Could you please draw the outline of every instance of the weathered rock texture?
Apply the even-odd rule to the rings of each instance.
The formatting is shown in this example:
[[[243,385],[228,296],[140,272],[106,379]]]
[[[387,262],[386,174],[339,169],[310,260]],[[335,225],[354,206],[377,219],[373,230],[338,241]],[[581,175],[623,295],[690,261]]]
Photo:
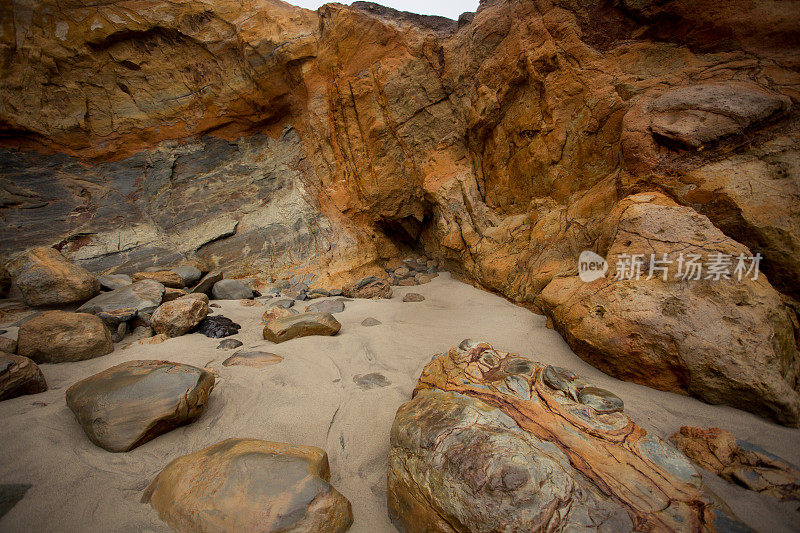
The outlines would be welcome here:
[[[113,452],[123,452],[128,451],[178,426],[192,422],[202,414],[215,381],[214,376],[208,371],[191,366],[165,361],[130,361],[108,369],[72,385],[66,392],[67,404],[91,441],[98,446]]]
[[[684,426],[671,439],[680,450],[701,467],[722,477],[728,481],[758,492],[783,500],[800,501],[800,469],[754,445],[738,439],[730,432],[717,428],[701,428]]]
[[[334,336],[341,330],[341,325],[330,313],[322,312],[307,312],[274,319],[267,322],[263,330],[263,338],[275,343],[281,343],[296,338],[319,335],[324,336]]]
[[[27,357],[38,363],[54,363],[80,361],[106,355],[113,351],[111,333],[100,318],[90,314],[59,311],[47,311],[24,322],[19,328],[17,354]]]
[[[228,439],[192,454],[176,458],[163,469],[145,491],[142,501],[151,505],[165,522],[178,531],[245,531],[262,532],[295,531],[343,533],[348,530],[353,520],[350,502],[331,485],[327,454],[318,448],[247,439]]]
[[[595,409],[597,398],[615,398],[612,394],[590,386],[569,372],[545,366],[514,354],[499,352],[487,344],[468,341],[435,358],[424,369],[411,400],[399,408],[391,433],[387,495],[390,516],[402,532],[443,531],[634,531],[715,531],[717,527],[748,529],[708,494],[690,462],[668,443],[647,433],[622,412],[621,401],[612,409]]]
[[[165,334],[171,337],[178,337],[188,332],[197,326],[208,314],[208,301],[193,296],[197,295],[187,295],[163,304],[156,309],[151,318],[151,325],[154,331],[159,334]]]
[[[601,339],[605,353],[666,370],[662,388],[687,391],[709,401],[731,403],[731,390],[742,388],[748,400],[735,403],[785,423],[797,425],[797,314],[780,297],[800,298],[800,158],[797,140],[800,129],[800,11],[782,1],[702,0],[593,2],[489,0],[460,22],[400,13],[362,2],[326,5],[314,13],[273,0],[160,2],[4,2],[0,96],[0,240],[8,253],[36,245],[54,245],[92,272],[134,272],[156,265],[167,269],[190,257],[245,274],[317,273],[316,286],[334,287],[368,275],[384,275],[383,261],[416,249],[477,284],[529,305],[552,283],[546,311],[579,352],[574,320],[557,309],[565,303],[561,278],[574,276],[581,250],[609,253],[609,227],[624,218],[618,206],[632,194],[662,192],[683,216],[673,224],[695,248],[715,247],[721,231],[727,248],[762,254],[766,281],[707,290],[709,284],[614,283],[594,299],[595,306],[633,291],[651,304],[680,299],[688,316],[723,317],[714,327],[715,351],[739,353],[742,345],[760,345],[754,366],[772,359],[779,377],[747,386],[702,373],[713,371],[676,359],[706,343],[701,326],[677,326],[656,314],[643,321],[625,319],[625,335],[644,336],[642,349],[633,341]],[[654,329],[665,329],[663,354],[652,351]],[[745,292],[748,299],[764,296],[767,302],[734,309]],[[769,307],[770,317],[753,332],[745,332],[749,320],[761,320]],[[651,251],[676,251],[661,241]],[[773,398],[779,389],[788,391],[782,403]],[[653,195],[653,210],[664,204]]]
[[[12,260],[7,266],[14,282],[20,290],[26,303],[33,306],[60,305],[85,301],[96,295],[100,290],[100,282],[85,269],[70,262],[57,250],[47,247],[40,247],[29,251]]]
[[[26,357],[16,355],[12,355],[0,352],[0,401],[16,397],[21,395],[34,394],[46,391],[48,388],[44,377],[38,366],[30,359]]]

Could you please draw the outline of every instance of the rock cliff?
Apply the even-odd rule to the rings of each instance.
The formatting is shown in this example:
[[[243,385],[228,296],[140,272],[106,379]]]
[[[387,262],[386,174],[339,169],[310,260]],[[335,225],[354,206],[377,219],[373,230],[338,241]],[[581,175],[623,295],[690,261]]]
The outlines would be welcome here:
[[[800,113],[800,11],[781,1],[645,0],[484,0],[477,12],[454,20],[401,13],[369,3],[329,4],[314,12],[272,0],[158,1],[12,0],[0,6],[0,235],[6,257],[33,246],[53,245],[89,271],[126,273],[195,256],[241,274],[315,273],[320,281],[347,280],[375,272],[381,263],[414,247],[474,283],[545,312],[579,355],[609,373],[661,389],[693,394],[710,402],[732,404],[794,426],[800,423],[797,299],[800,295]],[[718,253],[763,256],[759,280],[612,280],[615,259],[633,254],[676,257],[687,249],[698,253],[704,266]],[[586,249],[601,255],[612,265],[607,278],[586,284],[578,279],[578,256]]]

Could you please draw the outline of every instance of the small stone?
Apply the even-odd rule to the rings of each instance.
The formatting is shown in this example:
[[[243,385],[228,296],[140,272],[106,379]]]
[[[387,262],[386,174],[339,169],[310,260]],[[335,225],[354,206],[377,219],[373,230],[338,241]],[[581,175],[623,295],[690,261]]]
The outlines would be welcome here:
[[[237,334],[241,326],[230,319],[220,315],[208,316],[200,323],[196,331],[210,338],[223,338]]]
[[[254,295],[252,290],[244,283],[238,280],[232,279],[223,279],[214,284],[212,291],[213,298],[217,300],[231,300],[252,299]]]
[[[182,265],[170,270],[182,278],[185,287],[192,286],[200,280],[202,276],[201,270],[192,265]]]
[[[365,375],[357,375],[353,377],[353,381],[362,389],[366,390],[385,387],[392,384],[386,377],[379,373],[370,373]]]
[[[25,494],[33,485],[28,484],[0,484],[0,519],[13,508],[18,502],[22,500]]]
[[[0,336],[0,352],[4,352],[8,354],[15,354],[17,351],[17,340],[6,337]]]
[[[246,366],[260,368],[274,365],[284,361],[281,356],[271,353],[260,351],[254,351],[250,352],[237,352],[223,362],[223,366]]]
[[[363,298],[367,299],[380,298],[390,299],[392,295],[392,291],[391,287],[386,280],[381,279],[374,276],[370,276],[347,285],[342,289],[343,295],[352,298]]]
[[[214,303],[210,303],[209,306],[209,307],[214,308],[220,308],[222,307],[218,304]]]
[[[17,354],[28,357],[38,363],[53,363],[79,361],[105,355],[113,351],[111,334],[101,319],[96,316],[84,313],[72,313],[61,311],[48,311],[27,321],[19,327]]]
[[[416,282],[420,285],[430,283],[428,282],[432,281],[433,277],[427,274],[417,274],[415,277]]]
[[[321,312],[333,314],[340,313],[345,310],[345,306],[344,302],[336,300],[327,300],[312,304],[306,307],[306,312]]]
[[[318,313],[304,313],[274,320],[266,324],[263,331],[263,338],[275,343],[281,343],[295,338],[318,335],[331,336],[337,334],[341,328],[341,324],[330,314],[317,312]]]
[[[216,348],[225,350],[234,349],[242,346],[243,344],[242,342],[236,339],[223,339]]]
[[[622,412],[624,408],[623,400],[609,391],[596,387],[588,386],[580,389],[578,393],[578,399],[580,403],[587,405],[593,408],[599,413],[607,413]]]
[[[368,317],[361,322],[361,325],[365,327],[370,327],[375,326],[383,324],[382,323],[376,319],[371,317]]]
[[[30,359],[23,356],[0,353],[0,401],[24,395],[35,394],[46,391],[48,387],[40,368]]]
[[[279,307],[288,308],[292,307],[295,303],[293,299],[280,299],[269,303],[270,308],[271,307]]]
[[[197,293],[210,294],[214,285],[223,279],[223,273],[220,271],[215,271],[210,273],[203,277],[199,283],[189,292],[193,293]]]
[[[267,323],[277,319],[282,318],[293,315],[299,314],[299,312],[292,308],[286,308],[278,306],[274,306],[267,309],[262,316],[262,322]]]
[[[162,298],[162,303],[173,301],[179,298],[188,294],[185,290],[181,289],[170,288],[166,288],[164,294]]]
[[[405,294],[402,300],[404,302],[421,302],[425,300],[424,296],[418,293],[415,293],[411,292],[406,294]]]
[[[403,279],[398,281],[398,285],[401,286],[414,286],[418,285],[417,281],[412,277],[413,278],[409,278]]]
[[[124,347],[123,349],[127,349],[133,346],[150,345],[157,345],[169,340],[169,336],[165,334],[158,334],[150,337],[139,340]]]
[[[139,281],[148,280],[153,280],[160,283],[166,287],[179,289],[185,286],[183,279],[176,273],[169,271],[158,271],[156,272],[144,272],[136,273],[131,277],[134,283]]]
[[[402,279],[406,278],[411,274],[410,270],[406,267],[400,267],[394,271],[394,276],[398,279]]]
[[[208,303],[201,298],[193,297],[197,295],[188,295],[163,304],[152,314],[151,325],[156,333],[165,334],[171,337],[177,337],[189,332],[208,316]]]
[[[204,370],[193,366],[163,361],[130,361],[113,367],[76,383],[66,391],[67,404],[91,441],[98,446],[113,452],[123,452],[128,451],[178,426],[194,421],[203,411],[215,382],[214,375]]]
[[[141,502],[150,504],[164,522],[177,531],[274,531],[345,533],[352,523],[351,503],[330,484],[330,470],[326,453],[319,448],[247,439],[229,439],[194,453],[174,459],[162,470],[145,491]]]
[[[111,274],[107,275],[102,275],[97,277],[100,284],[101,289],[105,291],[111,291],[132,284],[132,280],[130,276],[123,274]]]
[[[343,294],[342,290],[340,289],[332,289],[330,292],[330,296],[334,297],[337,296],[342,296]]]
[[[243,307],[252,307],[261,306],[264,304],[256,300],[252,300],[244,299],[239,301],[240,305]]]
[[[117,343],[122,341],[128,332],[128,325],[126,322],[122,322],[117,325],[117,327],[111,330],[112,342]]]

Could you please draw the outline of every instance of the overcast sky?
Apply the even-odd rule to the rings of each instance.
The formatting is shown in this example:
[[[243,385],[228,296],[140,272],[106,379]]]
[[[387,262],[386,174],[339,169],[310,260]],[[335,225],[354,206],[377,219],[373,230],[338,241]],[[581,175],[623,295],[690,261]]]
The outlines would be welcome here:
[[[479,0],[381,0],[375,3],[377,3],[403,11],[407,11],[415,13],[444,16],[453,19],[457,19],[460,14],[467,11],[475,12],[478,6]],[[289,3],[315,10],[319,7],[328,2],[316,0],[283,0]],[[348,4],[353,3],[349,0],[340,0],[339,3]]]

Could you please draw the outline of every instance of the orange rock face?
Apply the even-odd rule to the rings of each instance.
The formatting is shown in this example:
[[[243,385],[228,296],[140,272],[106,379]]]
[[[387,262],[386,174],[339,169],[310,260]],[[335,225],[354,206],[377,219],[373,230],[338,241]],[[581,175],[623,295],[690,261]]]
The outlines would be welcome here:
[[[13,0],[2,5],[0,105],[0,156],[4,252],[57,243],[66,255],[93,272],[134,271],[193,259],[243,275],[317,274],[316,286],[334,287],[384,272],[377,265],[414,248],[477,284],[529,306],[538,301],[572,345],[590,361],[617,357],[628,366],[643,362],[652,370],[646,379],[609,362],[604,370],[660,388],[689,392],[711,402],[731,403],[741,389],[755,397],[746,407],[786,424],[798,424],[797,286],[800,279],[800,175],[799,132],[800,12],[779,1],[621,2],[619,7],[555,0],[486,2],[459,22],[400,13],[368,4],[329,4],[313,12],[271,0],[195,2],[60,2],[54,19],[55,0],[32,3]],[[622,317],[624,335],[592,327],[566,312],[580,252],[590,250],[609,260],[608,240],[630,195],[659,192],[700,217],[681,216],[679,224],[696,248],[714,248],[724,236],[725,247],[763,256],[764,282],[736,286],[612,283],[595,300],[623,301],[632,292],[645,308],[637,319]],[[741,353],[742,346],[758,346],[756,361],[738,356],[719,367],[742,365],[758,383],[741,383],[729,372],[716,376],[709,365],[690,365],[684,358],[705,342],[700,323],[678,325],[655,310],[678,298],[690,316],[714,317],[716,353]],[[649,238],[652,253],[674,251],[670,244]],[[742,295],[767,302],[737,310]],[[766,363],[779,375],[764,377]]]

